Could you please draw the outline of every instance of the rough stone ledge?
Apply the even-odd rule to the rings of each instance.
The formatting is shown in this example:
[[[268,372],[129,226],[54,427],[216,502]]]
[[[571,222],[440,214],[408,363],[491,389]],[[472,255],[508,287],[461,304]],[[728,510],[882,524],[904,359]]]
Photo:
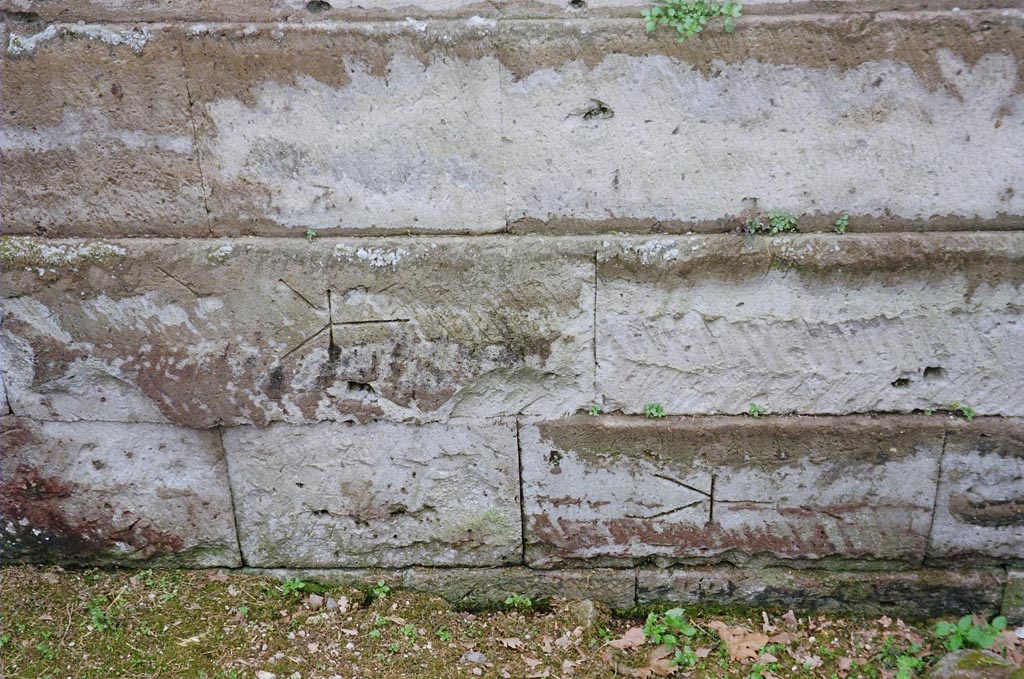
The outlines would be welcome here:
[[[367,588],[383,579],[386,583],[439,595],[459,606],[476,607],[501,605],[510,594],[524,594],[537,601],[553,598],[592,598],[621,611],[676,604],[713,608],[732,607],[755,607],[773,610],[829,610],[854,612],[866,615],[886,614],[911,620],[970,613],[993,614],[999,611],[1006,575],[1002,569],[919,570],[890,573],[870,573],[829,570],[702,568],[662,570],[648,569],[580,569],[538,570],[517,567],[492,569],[426,568],[352,570],[330,569],[242,569],[246,572],[283,579],[300,577],[318,582]]]
[[[1024,570],[1010,569],[1007,574],[1007,578],[1004,590],[1001,609],[1001,614],[1007,616],[1009,624],[1018,625],[1024,625]]]
[[[1006,573],[1001,569],[955,570],[921,570],[901,572],[863,572],[772,569],[698,569],[656,570],[640,569],[638,573],[637,602],[642,605],[669,601],[682,604],[736,605],[811,610],[853,611],[867,615],[889,614],[911,619],[972,613],[992,615],[1000,610]]]
[[[412,567],[400,569],[269,569],[245,568],[244,572],[267,575],[281,579],[300,577],[326,584],[346,585],[367,588],[382,579],[389,584],[439,595],[455,604],[472,608],[501,605],[509,595],[524,594],[537,601],[554,598],[593,599],[620,610],[630,609],[635,603],[635,587],[636,573],[632,570],[596,568],[592,569],[543,571],[519,567],[487,568],[437,568]]]
[[[3,8],[8,18],[20,21],[110,22],[217,21],[303,23],[330,20],[430,19],[478,16],[484,19],[573,19],[593,17],[620,17],[639,18],[639,10],[649,4],[643,0],[594,0],[574,3],[556,0],[520,0],[489,2],[474,0],[377,0],[368,3],[355,0],[332,0],[328,2],[307,2],[303,0],[183,0],[165,5],[137,0],[19,0],[14,7],[9,4]],[[816,13],[870,13],[891,10],[894,3],[888,0],[746,0],[743,9],[744,16]],[[1018,7],[1016,0],[914,0],[901,3],[901,10],[964,10]]]

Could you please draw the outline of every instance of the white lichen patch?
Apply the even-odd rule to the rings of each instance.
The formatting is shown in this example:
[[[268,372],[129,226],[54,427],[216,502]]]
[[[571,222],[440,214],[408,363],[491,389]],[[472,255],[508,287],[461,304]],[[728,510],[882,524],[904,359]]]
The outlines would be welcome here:
[[[652,239],[632,248],[640,258],[642,265],[648,265],[659,260],[664,261],[673,261],[679,256],[679,250],[675,245],[675,240],[664,240]]]
[[[190,154],[193,150],[193,138],[189,135],[156,134],[134,129],[113,127],[102,111],[96,108],[85,108],[77,111],[65,110],[59,125],[25,127],[7,126],[0,141],[0,150],[25,150],[41,152],[68,149],[77,149],[89,143],[114,151],[118,144],[129,150],[139,150],[143,149],[164,151],[181,154]]]
[[[207,259],[215,264],[219,264],[225,261],[232,253],[234,249],[233,245],[229,243],[226,243],[221,245],[214,250],[208,253]]]
[[[391,249],[379,248],[355,247],[339,243],[335,248],[335,258],[344,258],[350,261],[362,261],[375,268],[395,268],[402,259],[409,255],[408,251],[398,248]]]
[[[106,26],[96,25],[76,24],[72,25],[51,25],[42,31],[30,36],[24,36],[13,33],[8,38],[7,53],[14,56],[18,56],[32,53],[41,44],[61,36],[70,36],[96,40],[115,46],[122,45],[126,46],[136,53],[140,53],[150,38],[150,33],[148,29],[136,27],[126,30],[116,30]]]
[[[78,271],[80,266],[87,264],[97,264],[109,259],[124,256],[127,251],[122,247],[101,241],[54,242],[27,237],[8,236],[0,239],[0,262],[6,268],[23,267],[27,270],[35,269],[41,275],[62,270]]]

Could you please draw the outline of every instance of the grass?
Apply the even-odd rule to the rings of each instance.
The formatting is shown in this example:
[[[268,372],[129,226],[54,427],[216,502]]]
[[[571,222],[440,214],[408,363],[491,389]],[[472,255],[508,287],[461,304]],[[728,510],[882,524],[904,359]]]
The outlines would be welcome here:
[[[893,677],[899,669],[917,678],[946,650],[933,622],[909,626],[897,621],[819,615],[799,619],[771,618],[791,639],[759,649],[759,656],[744,663],[734,661],[709,625],[715,621],[760,632],[764,623],[760,609],[712,616],[674,610],[643,617],[616,617],[602,607],[590,624],[582,623],[572,604],[556,601],[549,607],[528,607],[526,595],[517,595],[505,608],[473,613],[456,609],[439,597],[391,588],[365,592],[349,588],[331,588],[296,580],[283,583],[258,576],[204,571],[102,571],[17,566],[0,570],[0,659],[3,675],[28,679],[190,677],[210,679],[252,679],[259,670],[280,678],[325,679],[332,677],[520,677],[543,674],[580,679],[642,674],[659,648],[651,642],[672,642],[672,655],[658,662],[671,662],[695,679],[743,678],[773,674],[800,679],[830,679],[842,670],[842,677]],[[614,643],[636,628],[644,631],[637,646],[620,649]],[[460,660],[470,653],[484,654],[486,665]]]

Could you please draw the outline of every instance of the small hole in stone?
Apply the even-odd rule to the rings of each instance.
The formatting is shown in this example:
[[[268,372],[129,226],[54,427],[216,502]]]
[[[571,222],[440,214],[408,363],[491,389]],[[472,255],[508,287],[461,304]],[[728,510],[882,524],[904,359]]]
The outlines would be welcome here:
[[[295,485],[300,488],[304,488],[304,484],[300,482],[296,482]]]
[[[571,0],[568,4],[569,7],[574,10],[581,10],[587,8],[587,3],[583,0]]]
[[[614,117],[614,111],[606,104],[600,100],[592,99],[590,105],[582,111],[582,117],[584,120],[603,119],[609,119]]]
[[[305,6],[307,10],[313,13],[319,13],[331,9],[330,3],[323,0],[310,0]]]
[[[943,368],[935,366],[929,366],[924,369],[923,374],[924,379],[928,380],[933,379],[939,379],[945,376],[945,371]]]
[[[548,463],[556,467],[560,466],[560,462],[562,458],[562,454],[556,450],[551,450],[548,456]]]
[[[912,381],[908,378],[898,378],[891,383],[891,386],[898,388],[907,387]]]
[[[106,465],[102,461],[98,460],[93,460],[91,463],[93,467],[97,470],[100,470],[104,469]]]

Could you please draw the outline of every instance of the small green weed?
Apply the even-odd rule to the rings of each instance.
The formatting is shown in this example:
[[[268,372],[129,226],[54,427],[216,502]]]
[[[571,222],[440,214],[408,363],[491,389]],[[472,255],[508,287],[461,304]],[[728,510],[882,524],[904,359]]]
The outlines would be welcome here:
[[[747,412],[748,416],[754,418],[758,418],[764,414],[765,414],[766,410],[763,406],[755,403],[750,403],[748,407]]]
[[[645,637],[650,644],[663,645],[675,651],[670,664],[686,668],[691,668],[697,665],[697,657],[695,652],[689,645],[680,642],[694,637],[699,633],[698,629],[689,623],[682,608],[673,608],[660,615],[651,612],[647,618],[643,629]]]
[[[318,235],[316,230],[312,227],[308,227],[305,231],[305,237],[307,241],[312,242]]]
[[[450,642],[452,639],[452,635],[446,626],[441,626],[436,629],[435,633],[438,639],[444,642]]]
[[[768,231],[769,235],[776,235],[781,233],[798,232],[796,218],[791,214],[778,211],[770,211],[768,214]]]
[[[513,594],[505,599],[505,605],[517,610],[522,610],[524,611],[531,610],[533,606],[532,600],[527,595]]]
[[[959,413],[968,421],[972,421],[977,413],[970,407],[958,401],[955,401],[950,404],[950,408],[954,411]]]
[[[602,410],[601,406],[598,404],[592,404],[587,411],[589,416],[593,417],[597,417],[601,414]]]
[[[386,584],[384,580],[378,580],[377,584],[371,589],[371,595],[374,599],[381,600],[386,598],[391,591],[391,587]]]
[[[285,596],[289,596],[307,589],[307,583],[299,578],[291,578],[282,583],[280,589]]]
[[[948,650],[955,651],[961,648],[970,648],[991,649],[994,645],[996,640],[1007,625],[1007,619],[1003,616],[995,617],[990,624],[983,619],[976,621],[974,617],[966,614],[955,623],[941,622],[936,625],[935,634],[941,639]]]
[[[54,659],[55,652],[51,646],[45,642],[40,642],[34,646],[35,648],[45,660],[49,661]]]
[[[652,32],[662,25],[675,29],[677,33],[677,40],[681,42],[702,32],[707,24],[714,19],[721,18],[724,30],[728,33],[732,33],[734,29],[734,19],[741,16],[742,3],[729,0],[718,2],[711,0],[660,0],[655,5],[642,11],[647,31]]]
[[[849,224],[849,214],[844,214],[835,221],[834,227],[834,232],[837,234],[844,234]]]
[[[798,231],[796,218],[791,214],[773,210],[768,212],[766,216],[757,215],[749,217],[740,231],[742,233],[753,234],[776,235],[783,233],[794,233]]]
[[[102,633],[114,626],[113,622],[104,606],[106,602],[105,598],[101,596],[92,597],[88,610],[91,625],[97,631]]]
[[[664,407],[660,403],[652,402],[645,404],[643,411],[643,417],[650,419],[660,419],[665,417]]]

